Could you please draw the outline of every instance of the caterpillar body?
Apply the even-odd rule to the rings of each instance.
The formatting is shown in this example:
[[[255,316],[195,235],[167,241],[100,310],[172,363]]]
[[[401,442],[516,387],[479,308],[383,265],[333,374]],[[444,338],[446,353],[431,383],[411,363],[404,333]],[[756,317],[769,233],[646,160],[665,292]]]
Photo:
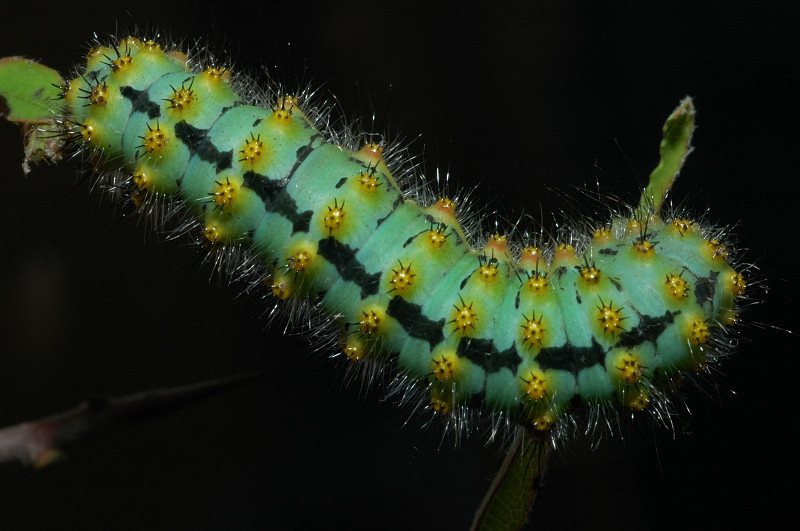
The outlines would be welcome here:
[[[64,86],[66,135],[87,151],[94,168],[111,175],[104,186],[127,197],[135,208],[164,216],[185,211],[179,230],[197,234],[218,262],[244,254],[227,268],[259,277],[277,301],[309,301],[338,328],[338,347],[343,357],[363,366],[366,377],[389,370],[393,393],[440,418],[458,435],[481,417],[491,418],[492,434],[506,425],[524,425],[558,440],[573,429],[573,406],[590,406],[594,423],[646,409],[662,419],[670,416],[669,391],[688,373],[706,371],[728,347],[725,330],[737,321],[736,298],[744,293],[746,280],[727,263],[728,250],[715,233],[684,217],[662,218],[653,210],[619,213],[587,235],[570,234],[566,240],[516,242],[499,233],[484,238],[463,227],[454,202],[446,197],[432,199],[427,191],[404,192],[380,143],[357,144],[320,127],[325,115],[302,101],[302,96],[275,91],[257,105],[243,102],[229,71],[219,66],[197,67],[180,52],[165,50],[154,41],[128,37],[111,46],[96,45],[88,52],[86,69]]]
[[[127,284],[131,282],[141,282],[141,278],[144,273],[140,273],[128,276],[122,284]],[[574,455],[570,457],[570,461],[575,461],[575,457]],[[421,458],[417,457],[417,464],[420,464],[420,459]],[[27,183],[27,186],[32,186],[32,183]],[[319,381],[321,377],[317,376],[317,381]],[[192,347],[187,345],[186,348],[190,348]],[[184,342],[188,344],[188,339]],[[288,376],[286,379],[290,379]],[[139,336],[138,332],[136,335]],[[72,198],[74,201],[74,196]],[[83,396],[82,394],[78,396]],[[411,494],[409,492],[409,497]],[[691,451],[694,453],[694,450]],[[344,206],[348,206],[347,204]],[[66,399],[69,400],[71,399]],[[557,478],[552,478],[555,479]]]

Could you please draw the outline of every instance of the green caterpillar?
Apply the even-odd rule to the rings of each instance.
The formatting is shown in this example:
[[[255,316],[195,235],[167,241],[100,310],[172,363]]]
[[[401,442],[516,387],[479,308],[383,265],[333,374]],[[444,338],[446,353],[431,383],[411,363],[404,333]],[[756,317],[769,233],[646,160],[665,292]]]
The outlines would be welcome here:
[[[85,71],[64,87],[66,134],[83,149],[98,172],[109,175],[104,185],[127,199],[137,209],[180,219],[181,230],[196,234],[217,261],[258,278],[277,300],[310,303],[335,324],[341,354],[370,374],[377,369],[393,374],[392,391],[443,421],[457,434],[475,426],[474,416],[490,417],[493,426],[522,425],[557,441],[573,431],[576,405],[592,408],[591,420],[625,418],[643,409],[660,418],[669,414],[669,392],[688,373],[706,371],[727,348],[726,330],[738,320],[736,299],[744,294],[746,280],[728,264],[728,250],[711,229],[679,216],[661,217],[655,209],[619,213],[585,235],[570,234],[563,242],[514,241],[499,233],[483,237],[464,227],[455,203],[447,198],[427,199],[428,192],[407,193],[394,161],[377,142],[360,146],[322,126],[324,115],[300,97],[279,92],[265,97],[263,106],[246,104],[237,90],[237,78],[220,67],[197,68],[179,52],[166,52],[155,42],[128,38],[113,46],[97,46],[89,52]]]

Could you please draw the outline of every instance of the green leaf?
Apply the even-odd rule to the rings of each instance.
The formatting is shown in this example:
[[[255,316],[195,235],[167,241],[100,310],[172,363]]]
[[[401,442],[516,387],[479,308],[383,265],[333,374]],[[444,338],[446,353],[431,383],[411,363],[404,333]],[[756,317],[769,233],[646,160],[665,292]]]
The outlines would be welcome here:
[[[527,519],[537,495],[540,482],[545,470],[550,451],[549,443],[534,431],[527,429],[519,429],[498,473],[484,498],[483,502],[476,513],[471,529],[483,531],[512,531],[521,529]]]
[[[0,60],[0,116],[4,116],[9,121],[20,123],[37,124],[50,123],[57,116],[60,106],[60,98],[63,81],[58,72],[37,62],[21,57],[7,57]]]
[[[686,158],[692,152],[691,140],[694,129],[696,111],[691,97],[687,96],[680,103],[667,119],[663,127],[663,135],[660,147],[660,162],[650,175],[650,181],[641,198],[639,208],[640,215],[646,216],[651,212],[658,214],[667,193],[678,176]]]
[[[22,164],[25,175],[30,172],[31,163],[36,164],[43,161],[53,163],[61,159],[63,146],[65,138],[63,126],[57,119],[61,114],[61,96],[63,80],[58,72],[37,62],[19,57],[0,58],[0,117],[5,117],[8,121],[16,123],[21,127],[24,141],[25,157]]]

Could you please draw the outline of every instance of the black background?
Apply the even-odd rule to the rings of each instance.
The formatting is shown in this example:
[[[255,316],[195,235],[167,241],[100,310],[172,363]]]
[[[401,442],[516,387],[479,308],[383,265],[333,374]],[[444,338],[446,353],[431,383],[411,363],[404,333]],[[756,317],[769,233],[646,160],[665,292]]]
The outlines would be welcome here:
[[[740,352],[725,363],[712,398],[690,393],[693,416],[681,419],[675,432],[645,429],[590,451],[586,440],[575,441],[555,459],[532,516],[537,529],[618,529],[788,526],[797,519],[797,338],[780,328],[797,329],[797,95],[798,8],[774,2],[615,3],[587,6],[568,3],[418,5],[339,1],[324,7],[288,2],[265,4],[230,1],[218,6],[203,2],[161,2],[149,9],[130,3],[55,5],[20,3],[3,8],[0,55],[27,55],[65,72],[78,61],[92,32],[109,33],[137,24],[155,26],[178,38],[202,38],[212,48],[228,50],[238,64],[264,79],[258,65],[279,66],[282,77],[312,79],[324,96],[335,95],[348,116],[377,114],[376,129],[402,132],[430,176],[438,166],[460,187],[479,186],[475,196],[491,212],[527,213],[553,230],[550,210],[588,202],[573,186],[596,188],[631,200],[656,161],[661,123],[683,95],[692,94],[699,110],[695,149],[673,194],[717,222],[732,225],[746,260],[757,264],[762,285],[749,291],[759,303],[747,313]],[[474,437],[455,450],[424,431],[376,391],[360,399],[358,385],[342,389],[342,371],[301,338],[283,336],[278,326],[266,331],[257,305],[213,280],[208,269],[193,266],[193,250],[156,240],[76,182],[72,168],[38,169],[26,180],[19,169],[23,147],[14,126],[2,126],[0,338],[0,425],[9,425],[67,409],[88,396],[124,394],[257,369],[269,371],[267,378],[216,399],[79,444],[61,465],[38,473],[18,465],[0,467],[0,528],[275,528],[350,527],[464,529],[498,465],[499,448]]]

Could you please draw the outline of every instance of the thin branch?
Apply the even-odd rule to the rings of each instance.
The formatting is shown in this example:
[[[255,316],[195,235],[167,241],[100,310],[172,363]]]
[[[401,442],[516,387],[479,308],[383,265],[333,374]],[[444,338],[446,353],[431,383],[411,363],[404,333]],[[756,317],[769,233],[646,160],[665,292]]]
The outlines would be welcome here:
[[[0,463],[18,461],[38,467],[47,466],[61,455],[61,449],[84,438],[104,432],[130,421],[142,420],[171,412],[176,409],[238,386],[260,377],[262,372],[244,374],[165,389],[155,389],[116,398],[93,398],[85,401],[73,409],[34,421],[23,423],[0,430]]]

